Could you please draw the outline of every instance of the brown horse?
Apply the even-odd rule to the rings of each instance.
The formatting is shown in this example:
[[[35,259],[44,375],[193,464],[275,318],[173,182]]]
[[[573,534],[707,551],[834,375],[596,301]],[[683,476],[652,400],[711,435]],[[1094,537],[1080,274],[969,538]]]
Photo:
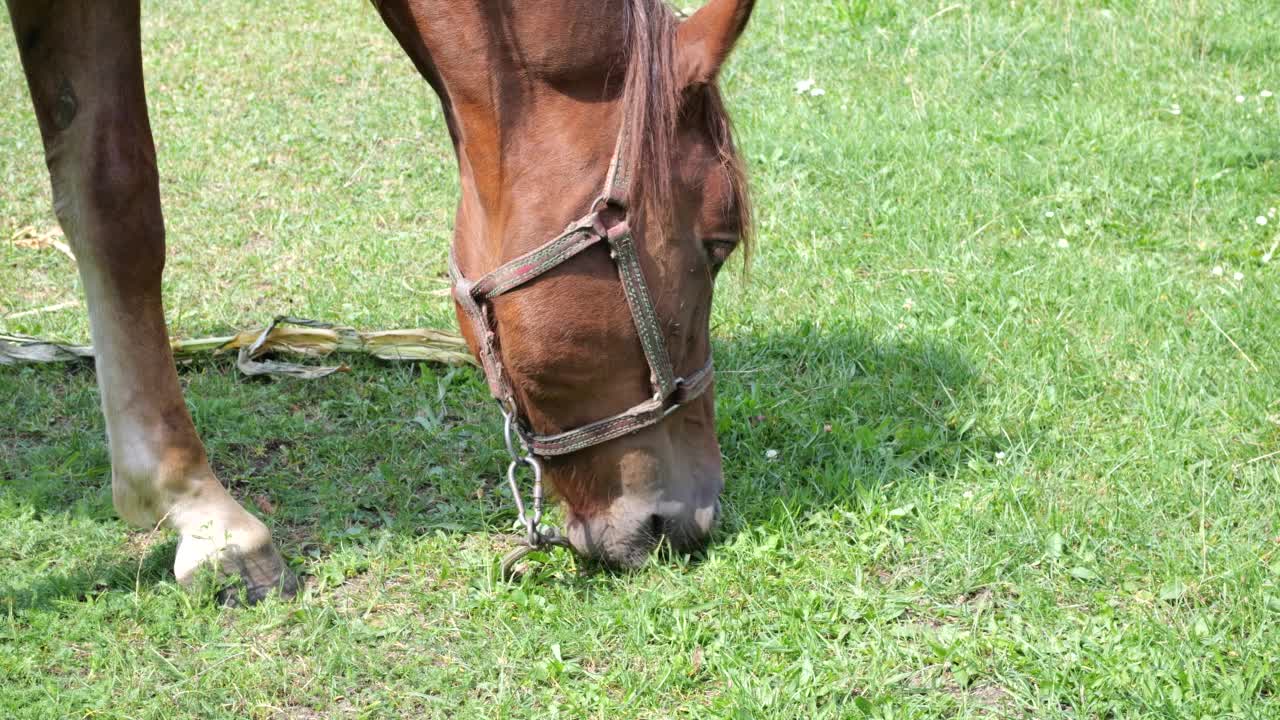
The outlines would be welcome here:
[[[461,190],[453,245],[457,308],[471,349],[484,358],[489,379],[566,508],[568,539],[577,551],[617,566],[637,565],[664,539],[681,552],[703,545],[718,515],[722,475],[710,382],[709,316],[715,272],[750,230],[744,181],[716,84],[717,73],[749,19],[754,0],[714,0],[680,23],[661,0],[373,0],[380,15],[441,101],[459,164]],[[205,562],[242,579],[250,602],[275,589],[288,596],[298,587],[262,523],[239,505],[216,479],[183,400],[168,342],[160,292],[165,253],[157,167],[143,87],[139,0],[7,0],[46,153],[56,214],[77,258],[87,301],[111,459],[114,504],[123,518],[144,528],[162,524],[180,533],[174,573],[186,583]],[[471,281],[537,249],[581,216],[573,249],[500,293],[476,295]],[[568,434],[585,442],[538,445]]]

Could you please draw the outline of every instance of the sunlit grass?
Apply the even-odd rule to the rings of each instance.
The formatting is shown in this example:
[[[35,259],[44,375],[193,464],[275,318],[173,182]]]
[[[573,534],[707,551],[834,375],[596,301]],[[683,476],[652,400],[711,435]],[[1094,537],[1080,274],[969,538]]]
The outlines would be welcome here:
[[[386,717],[1276,717],[1280,592],[1280,252],[1280,10],[1266,2],[980,2],[969,4],[764,2],[724,80],[755,189],[762,233],[751,271],[723,273],[715,311],[719,422],[729,478],[725,527],[702,562],[661,562],[632,575],[580,574],[568,555],[552,555],[520,586],[494,582],[494,560],[507,546],[512,512],[496,480],[502,452],[490,402],[478,372],[354,362],[354,372],[313,383],[243,381],[227,361],[184,369],[188,401],[222,479],[269,522],[310,583],[300,600],[229,613],[171,583],[172,539],[129,530],[113,516],[97,393],[89,369],[0,369],[0,715],[19,717]],[[457,181],[439,107],[369,7],[357,3],[150,3],[146,4],[147,73],[171,249],[165,296],[173,332],[191,337],[260,324],[278,312],[377,328],[453,325],[443,271]],[[8,243],[20,228],[52,225],[44,165],[14,50],[0,56],[0,330],[75,340],[88,337],[83,307],[22,314],[80,298],[74,268],[62,254]]]

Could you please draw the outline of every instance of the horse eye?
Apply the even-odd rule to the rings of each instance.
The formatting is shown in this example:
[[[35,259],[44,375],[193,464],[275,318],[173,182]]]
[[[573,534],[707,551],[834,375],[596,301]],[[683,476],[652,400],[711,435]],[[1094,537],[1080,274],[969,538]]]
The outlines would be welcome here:
[[[732,238],[720,237],[718,238],[709,238],[704,240],[704,244],[709,262],[713,270],[719,270],[736,248],[738,244],[738,238]]]

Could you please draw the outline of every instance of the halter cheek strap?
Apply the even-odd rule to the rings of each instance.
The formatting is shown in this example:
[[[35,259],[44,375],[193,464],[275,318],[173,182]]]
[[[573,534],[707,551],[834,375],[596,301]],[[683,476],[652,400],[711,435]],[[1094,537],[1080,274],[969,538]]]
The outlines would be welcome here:
[[[537,248],[506,263],[472,282],[461,273],[454,251],[450,251],[449,270],[453,284],[453,296],[473,327],[482,365],[492,393],[507,414],[519,419],[514,392],[499,355],[496,322],[492,315],[492,300],[528,283],[601,242],[608,244],[648,364],[653,397],[623,412],[559,434],[541,436],[528,431],[526,422],[518,422],[517,430],[532,456],[550,457],[570,454],[652,426],[703,394],[712,383],[714,372],[710,355],[702,367],[686,377],[676,377],[627,218],[630,171],[625,162],[628,139],[625,125],[618,138],[604,190],[589,213],[568,226],[561,234]],[[610,218],[622,213],[621,221],[606,221],[606,209]]]

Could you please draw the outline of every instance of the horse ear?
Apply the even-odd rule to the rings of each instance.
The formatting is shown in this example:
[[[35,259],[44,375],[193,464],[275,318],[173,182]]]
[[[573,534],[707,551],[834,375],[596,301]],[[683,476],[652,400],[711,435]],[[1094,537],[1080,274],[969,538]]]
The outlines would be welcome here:
[[[678,26],[676,41],[677,70],[683,87],[709,83],[713,81],[745,28],[756,0],[711,0],[707,4]]]

